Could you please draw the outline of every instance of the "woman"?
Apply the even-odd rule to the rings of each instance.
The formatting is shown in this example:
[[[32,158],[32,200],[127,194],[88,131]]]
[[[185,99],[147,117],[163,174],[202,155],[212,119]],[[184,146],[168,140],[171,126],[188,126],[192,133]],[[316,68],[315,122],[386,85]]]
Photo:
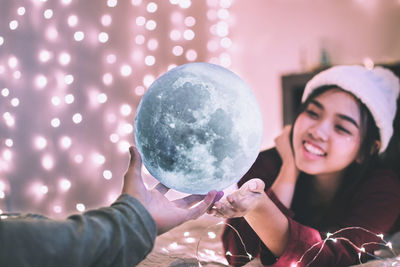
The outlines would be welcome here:
[[[396,111],[396,102],[399,92],[399,80],[392,72],[382,68],[368,70],[360,66],[336,66],[318,74],[307,84],[303,96],[303,106],[292,127],[286,127],[281,135],[275,140],[276,148],[261,152],[256,161],[248,172],[239,182],[239,189],[226,197],[224,201],[217,202],[211,212],[217,216],[229,218],[228,223],[236,229],[241,237],[229,225],[225,228],[222,238],[228,261],[235,266],[240,266],[257,256],[264,265],[281,266],[348,266],[369,258],[374,249],[380,247],[375,243],[384,243],[380,234],[390,234],[400,211],[400,182],[395,173],[380,166],[379,157],[386,149],[393,133],[393,121]]]

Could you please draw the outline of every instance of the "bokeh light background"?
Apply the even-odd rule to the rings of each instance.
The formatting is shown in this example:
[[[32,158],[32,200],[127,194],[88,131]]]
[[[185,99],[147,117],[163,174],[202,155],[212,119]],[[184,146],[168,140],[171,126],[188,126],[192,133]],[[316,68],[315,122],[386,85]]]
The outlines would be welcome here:
[[[233,21],[229,11],[231,0],[192,1],[188,0],[153,1],[141,0],[28,0],[22,1],[0,0],[0,208],[0,212],[34,212],[53,217],[61,217],[73,212],[82,212],[86,209],[111,204],[120,193],[122,178],[127,166],[129,145],[133,144],[133,121],[136,108],[142,96],[153,80],[174,66],[194,61],[205,61],[229,67],[231,63],[229,50],[232,45],[228,30]]]
[[[120,193],[122,180],[128,161],[127,149],[133,142],[133,120],[138,103],[152,81],[172,67],[194,61],[203,61],[219,64],[235,72],[249,84],[259,102],[263,118],[263,148],[270,147],[283,126],[281,76],[287,74],[309,72],[320,66],[322,51],[326,52],[331,64],[392,64],[400,62],[400,0],[173,0],[0,0],[0,212],[32,212],[61,218],[68,214],[110,204]],[[146,182],[151,186],[154,181],[144,172]]]

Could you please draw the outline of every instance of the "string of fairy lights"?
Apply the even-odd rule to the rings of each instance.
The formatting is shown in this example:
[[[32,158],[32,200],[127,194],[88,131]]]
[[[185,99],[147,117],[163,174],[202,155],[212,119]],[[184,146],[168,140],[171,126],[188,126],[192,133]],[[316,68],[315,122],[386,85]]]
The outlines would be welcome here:
[[[128,159],[128,148],[133,142],[133,123],[135,111],[141,97],[153,81],[172,67],[194,61],[205,61],[229,67],[231,63],[230,51],[232,44],[229,29],[235,21],[229,11],[233,0],[213,0],[201,1],[179,0],[159,1],[137,0],[90,0],[86,1],[70,0],[1,0],[0,25],[0,213],[13,212],[33,212],[55,217],[62,217],[71,212],[82,212],[92,207],[110,204],[119,194]]]

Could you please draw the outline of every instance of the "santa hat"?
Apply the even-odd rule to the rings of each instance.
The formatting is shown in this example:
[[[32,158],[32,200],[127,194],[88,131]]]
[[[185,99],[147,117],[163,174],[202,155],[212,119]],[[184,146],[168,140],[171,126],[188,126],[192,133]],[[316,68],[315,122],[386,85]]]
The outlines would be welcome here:
[[[302,102],[305,102],[309,95],[316,89],[322,86],[333,85],[351,93],[359,99],[370,111],[375,121],[380,133],[381,143],[379,154],[385,151],[393,133],[393,121],[396,113],[397,103],[397,99],[399,94],[400,88],[399,78],[386,68],[376,67],[371,70],[361,66],[355,65],[341,66],[335,66],[321,72],[313,77],[306,85],[302,98]]]

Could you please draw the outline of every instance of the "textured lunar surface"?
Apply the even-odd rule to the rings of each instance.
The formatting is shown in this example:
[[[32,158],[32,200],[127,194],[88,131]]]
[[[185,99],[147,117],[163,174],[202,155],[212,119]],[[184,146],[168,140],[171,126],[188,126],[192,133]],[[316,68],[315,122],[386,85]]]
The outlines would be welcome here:
[[[260,149],[262,138],[262,120],[260,110],[255,97],[242,79],[232,72],[217,65],[206,63],[190,63],[176,67],[158,78],[149,88],[143,97],[136,112],[135,123],[135,142],[144,164],[148,171],[158,180],[165,185],[175,190],[187,193],[206,193],[212,190],[222,190],[238,181],[248,170],[256,159]]]

